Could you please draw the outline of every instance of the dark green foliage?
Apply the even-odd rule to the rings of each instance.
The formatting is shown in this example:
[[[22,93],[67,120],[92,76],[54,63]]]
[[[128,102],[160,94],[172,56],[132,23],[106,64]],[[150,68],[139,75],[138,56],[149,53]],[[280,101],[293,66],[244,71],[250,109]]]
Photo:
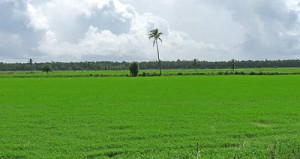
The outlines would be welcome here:
[[[130,75],[134,77],[136,77],[138,74],[139,70],[139,66],[138,62],[132,62],[129,67]]]
[[[28,63],[29,65],[33,65],[33,60],[31,59],[29,59]]]
[[[232,72],[236,71],[235,70],[235,66],[236,68],[235,64],[235,60],[233,59],[230,61],[231,65]]]
[[[199,64],[197,59],[194,59],[192,62],[193,68],[194,66],[195,72],[197,69]]]
[[[143,76],[144,77],[148,75],[146,74],[148,73],[144,72],[138,76]]]
[[[48,74],[51,70],[52,72],[52,69],[51,65],[45,65],[42,67],[42,71],[47,73]]]
[[[34,70],[39,72],[44,65],[48,64],[52,66],[53,70],[127,70],[130,64],[129,62],[118,62],[100,61],[98,62],[58,62],[38,63],[34,62],[31,66],[29,62],[23,63],[6,63],[0,62],[0,71],[30,71]],[[277,69],[280,69],[284,67],[300,67],[300,60],[288,60],[266,61],[252,61],[235,61],[235,65],[241,68],[271,68],[275,69],[274,66],[277,66]],[[161,61],[161,69],[195,69],[193,62],[184,60],[179,60],[177,61]],[[225,61],[220,61],[216,62],[210,61],[198,61],[198,68],[205,69],[226,69],[231,68],[230,63]],[[149,61],[147,62],[139,62],[139,69],[158,69],[160,68],[156,61]]]
[[[159,76],[161,75],[155,72],[144,72],[141,74],[138,75],[144,77],[149,76]]]
[[[251,75],[256,75],[256,72],[252,71],[248,74]]]

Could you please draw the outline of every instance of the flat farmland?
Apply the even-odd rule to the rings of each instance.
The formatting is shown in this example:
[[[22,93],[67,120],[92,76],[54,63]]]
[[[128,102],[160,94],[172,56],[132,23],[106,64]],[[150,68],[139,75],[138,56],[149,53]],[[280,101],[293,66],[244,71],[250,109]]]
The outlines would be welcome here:
[[[105,76],[129,76],[130,73],[129,70],[92,70],[62,71],[58,71],[54,70],[48,74],[44,72],[40,71],[0,71],[0,78],[30,78],[53,77],[87,77],[100,76],[98,77]],[[259,74],[259,73],[288,74],[300,74],[300,68],[237,68],[233,73],[231,69],[174,69],[162,69],[162,75],[165,76],[182,74],[189,75],[195,74],[208,75],[218,75],[223,74],[223,75],[227,73],[228,75],[232,73],[233,74],[237,73],[242,74],[249,74],[252,72]],[[144,73],[154,74],[154,73],[158,75],[159,71],[151,69],[149,70],[139,70],[140,75]]]
[[[300,158],[300,75],[254,76],[236,76],[182,76],[138,77],[68,78],[0,78],[0,158],[205,158],[292,158]]]

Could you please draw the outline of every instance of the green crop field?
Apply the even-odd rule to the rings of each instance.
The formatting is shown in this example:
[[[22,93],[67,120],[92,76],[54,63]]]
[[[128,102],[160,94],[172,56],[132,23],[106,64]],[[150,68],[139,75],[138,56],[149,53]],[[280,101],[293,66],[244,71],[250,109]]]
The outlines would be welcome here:
[[[106,158],[182,158],[245,158],[296,159],[300,159],[300,75],[295,75],[276,76],[181,76],[139,77],[135,78],[125,77],[81,78],[0,78],[0,158]]]
[[[23,78],[29,77],[33,78],[48,77],[83,77],[104,76],[125,76],[130,74],[128,70],[94,70],[89,71],[55,71],[51,72],[48,74],[44,72],[40,71],[0,71],[0,78],[22,77]],[[195,74],[214,75],[218,75],[221,71],[221,73],[225,73],[226,72],[230,73],[233,71],[230,69],[196,69],[198,70],[190,69],[167,69],[162,71],[163,75],[177,75],[178,73],[187,74],[192,74],[197,73]],[[263,73],[283,73],[296,74],[300,74],[300,68],[238,68],[240,69],[235,69],[235,72],[243,72],[249,74],[250,72]],[[160,73],[158,72],[160,71],[151,69],[152,70],[140,70],[138,74],[142,74],[143,72],[148,73]]]

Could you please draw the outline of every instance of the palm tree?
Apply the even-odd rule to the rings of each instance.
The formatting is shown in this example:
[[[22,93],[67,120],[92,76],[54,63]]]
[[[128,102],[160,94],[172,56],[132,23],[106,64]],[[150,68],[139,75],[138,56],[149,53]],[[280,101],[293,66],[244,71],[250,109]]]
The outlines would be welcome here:
[[[235,69],[235,60],[233,58],[231,61],[231,66],[233,73]]]
[[[162,39],[159,37],[164,33],[159,32],[159,30],[157,29],[153,29],[155,30],[151,30],[149,35],[149,39],[154,38],[153,47],[156,45],[157,49],[158,59],[160,71],[160,75],[162,74],[161,71],[161,62],[159,52],[158,42],[156,41],[160,40],[162,43]]]

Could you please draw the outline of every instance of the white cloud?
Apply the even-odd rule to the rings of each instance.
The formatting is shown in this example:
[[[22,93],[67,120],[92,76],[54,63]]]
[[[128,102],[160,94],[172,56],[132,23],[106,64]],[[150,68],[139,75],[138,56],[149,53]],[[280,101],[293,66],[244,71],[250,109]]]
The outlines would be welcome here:
[[[27,13],[30,20],[30,22],[26,25],[29,27],[31,27],[37,30],[45,30],[49,29],[49,27],[48,22],[46,18],[43,14],[40,8],[35,8],[29,3],[27,3]]]
[[[295,10],[296,11],[300,11],[300,2],[297,0],[287,0],[286,3],[289,9]]]
[[[295,34],[299,34],[299,23],[297,20],[297,13],[293,10],[289,9],[287,3],[289,2],[282,0],[273,0],[270,4],[270,1],[266,0],[257,1],[247,0],[241,1],[223,0],[221,4],[231,12],[233,18],[237,23],[241,24],[245,31],[245,33],[241,47],[240,55],[243,55],[243,57],[254,59],[255,58],[261,58],[259,59],[268,58],[266,59],[287,58],[292,57],[299,52],[299,38],[295,38],[295,36],[290,36],[289,32],[293,31]],[[210,0],[209,3],[213,3],[214,6],[216,3],[220,6],[220,2],[218,1]]]
[[[248,0],[241,1],[225,0],[221,1],[213,0],[206,0],[200,1],[192,0],[188,1],[170,0],[153,2],[149,0],[138,1],[128,0],[49,0],[42,1],[36,0],[0,0],[0,16],[4,18],[0,25],[0,34],[3,38],[0,45],[0,60],[16,60],[33,58],[39,61],[51,61],[110,60],[153,60],[157,59],[155,50],[152,46],[152,41],[148,39],[148,34],[151,29],[158,28],[164,33],[161,48],[161,56],[163,60],[190,59],[196,58],[206,60],[228,60],[233,58],[242,59],[253,59],[300,58],[299,33],[299,4],[297,0],[275,0],[271,3],[267,0],[256,1]]]
[[[4,47],[11,44],[17,45],[21,45],[21,42],[22,40],[19,35],[15,34],[12,34],[0,33],[0,47]]]
[[[262,0],[258,1],[248,0],[239,1],[231,0],[205,0],[201,1],[193,0],[188,1],[172,0],[161,1],[154,5],[150,5],[151,1],[147,0],[143,1],[123,0],[123,1],[131,3],[135,6],[139,7],[141,11],[148,11],[157,13],[159,16],[163,16],[169,21],[171,28],[185,32],[198,43],[211,43],[218,46],[225,46],[226,50],[220,50],[218,54],[212,57],[219,60],[232,58],[245,59],[277,59],[300,58],[299,41],[299,18],[300,6],[298,0],[275,0],[271,2],[268,0]],[[199,49],[198,52],[206,52],[205,54],[197,57],[206,57],[212,53]],[[170,3],[167,6],[162,3]],[[162,6],[159,10],[157,6]],[[226,56],[219,56],[217,55],[225,55]],[[174,10],[171,12],[167,11]]]

